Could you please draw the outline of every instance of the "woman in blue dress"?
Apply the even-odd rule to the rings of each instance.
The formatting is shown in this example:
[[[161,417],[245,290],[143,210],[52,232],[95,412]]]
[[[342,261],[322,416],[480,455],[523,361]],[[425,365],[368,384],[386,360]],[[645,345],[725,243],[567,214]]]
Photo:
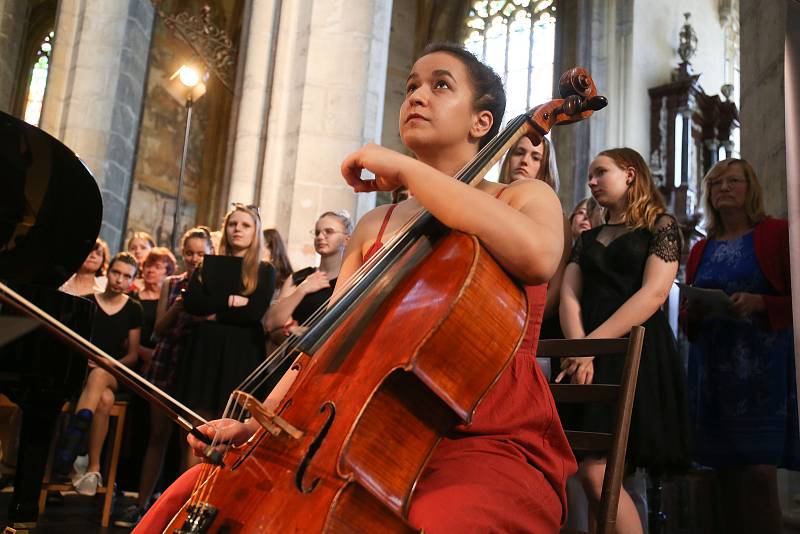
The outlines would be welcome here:
[[[689,400],[694,424],[694,461],[718,470],[727,532],[780,533],[781,513],[777,489],[777,466],[796,470],[800,464],[791,308],[787,221],[766,217],[759,183],[751,166],[745,160],[729,159],[716,164],[704,179],[708,237],[693,247],[687,267],[687,282],[698,288],[720,289],[730,296],[731,304],[725,313],[714,313],[704,310],[701,302],[691,301],[687,311],[689,339],[691,343],[688,373]]]

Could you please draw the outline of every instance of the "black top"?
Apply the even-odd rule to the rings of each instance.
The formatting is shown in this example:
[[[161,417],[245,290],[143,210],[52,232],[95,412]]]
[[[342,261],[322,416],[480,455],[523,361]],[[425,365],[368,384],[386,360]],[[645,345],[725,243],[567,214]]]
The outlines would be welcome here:
[[[656,473],[683,469],[689,465],[689,434],[684,372],[673,334],[663,311],[659,309],[643,323],[645,334],[629,434],[627,460],[632,466],[645,467]],[[653,231],[643,228],[634,229],[619,225],[603,225],[583,232],[576,241],[570,261],[579,265],[582,276],[582,290],[580,301],[583,326],[587,335],[602,324],[642,287],[645,265],[652,255],[670,264],[680,259],[681,238],[675,219],[668,215],[661,215]],[[564,424],[575,429],[594,431],[611,431],[615,414],[604,406],[592,405],[580,411],[576,425]],[[600,358],[594,360],[594,384],[619,383],[623,365],[623,358]]]
[[[137,301],[141,306],[143,311],[143,317],[142,330],[140,340],[140,345],[146,348],[155,348],[156,343],[153,339],[154,325],[156,320],[158,299],[151,299],[143,300],[139,297],[139,293],[133,293],[130,297]]]
[[[125,345],[130,329],[142,328],[143,316],[142,308],[138,301],[129,298],[123,307],[113,315],[108,315],[98,303],[95,294],[89,298],[97,305],[93,320],[91,341],[100,348],[114,358],[120,359],[128,353]]]
[[[271,264],[264,262],[259,265],[258,281],[257,286],[253,293],[247,296],[248,300],[247,305],[240,307],[228,307],[228,294],[213,294],[208,291],[209,284],[204,284],[201,280],[202,268],[198,268],[194,272],[184,297],[184,307],[187,312],[196,316],[208,316],[216,313],[216,323],[242,325],[250,323],[260,323],[268,307],[274,290],[275,278],[275,270]]]
[[[230,395],[240,384],[265,358],[265,339],[261,321],[269,305],[271,296],[274,290],[275,270],[270,264],[260,263],[258,284],[254,292],[248,296],[248,305],[240,307],[229,308],[227,290],[222,290],[226,281],[201,280],[209,275],[208,271],[201,277],[198,268],[193,275],[184,297],[184,309],[190,314],[202,317],[215,314],[217,319],[213,321],[198,320],[191,323],[186,337],[177,375],[176,393],[179,399],[194,409],[207,411],[219,416],[226,404]],[[251,386],[247,391],[256,393],[258,397],[264,398],[269,391],[256,390]]]
[[[337,279],[330,280],[330,287],[322,289],[316,292],[305,295],[292,313],[292,318],[299,324],[304,324],[318,309],[326,304],[332,295],[335,284]],[[292,274],[293,283],[297,286],[318,269],[310,267],[296,272]]]

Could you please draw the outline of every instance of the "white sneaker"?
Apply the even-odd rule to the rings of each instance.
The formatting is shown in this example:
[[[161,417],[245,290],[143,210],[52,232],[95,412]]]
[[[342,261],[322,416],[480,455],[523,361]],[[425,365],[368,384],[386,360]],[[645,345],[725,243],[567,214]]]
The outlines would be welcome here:
[[[100,473],[95,471],[96,472],[88,472],[82,475],[74,477],[72,483],[77,493],[81,495],[94,496],[97,492],[97,488],[102,485],[102,477]]]
[[[87,470],[89,461],[88,454],[77,456],[73,464],[73,469],[75,474],[79,477],[85,474]],[[76,476],[72,479],[77,478]]]

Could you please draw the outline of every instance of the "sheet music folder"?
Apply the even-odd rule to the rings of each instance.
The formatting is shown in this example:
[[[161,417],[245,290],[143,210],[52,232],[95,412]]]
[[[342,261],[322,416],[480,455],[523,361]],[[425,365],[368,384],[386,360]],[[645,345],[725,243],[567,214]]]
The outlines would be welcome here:
[[[213,297],[222,297],[226,298],[230,295],[240,294],[242,289],[241,284],[242,258],[233,256],[211,255],[205,255],[202,267],[202,277],[204,292]]]

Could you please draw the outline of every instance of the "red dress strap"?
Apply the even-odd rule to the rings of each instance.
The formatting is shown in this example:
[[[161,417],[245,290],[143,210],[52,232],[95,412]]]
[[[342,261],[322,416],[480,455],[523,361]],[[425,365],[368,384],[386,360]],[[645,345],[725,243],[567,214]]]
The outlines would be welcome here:
[[[381,249],[383,245],[382,241],[382,237],[384,233],[390,218],[393,212],[397,205],[395,204],[391,204],[384,217],[382,224],[378,233],[375,241],[367,252],[364,256],[363,260],[364,262],[368,261],[371,257]]]

